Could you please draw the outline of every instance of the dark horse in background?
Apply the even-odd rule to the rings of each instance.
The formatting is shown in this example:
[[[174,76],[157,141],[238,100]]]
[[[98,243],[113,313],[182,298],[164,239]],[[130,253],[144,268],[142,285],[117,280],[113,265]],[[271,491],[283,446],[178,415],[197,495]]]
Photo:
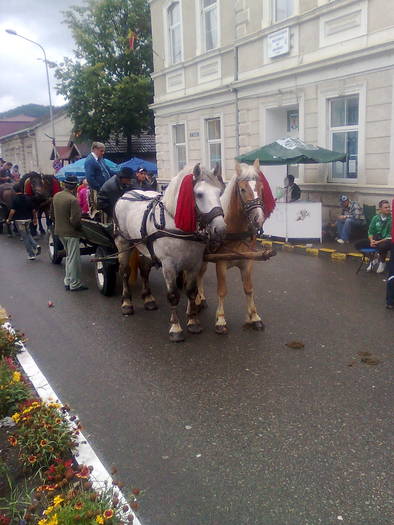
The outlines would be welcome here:
[[[4,232],[3,231],[3,224],[6,224],[8,236],[12,236],[12,232],[11,225],[5,223],[10,211],[13,199],[16,194],[13,188],[14,183],[4,183],[0,185],[0,233]]]
[[[41,219],[43,214],[45,215],[47,227],[51,226],[50,212],[50,208],[53,196],[59,191],[61,190],[60,184],[54,175],[43,175],[36,172],[31,172],[24,175],[20,180],[20,182],[23,186],[25,194],[30,196],[33,200],[33,205],[37,211],[38,219],[38,227],[41,234],[45,234],[45,230],[43,227]],[[38,233],[33,231],[32,233]]]

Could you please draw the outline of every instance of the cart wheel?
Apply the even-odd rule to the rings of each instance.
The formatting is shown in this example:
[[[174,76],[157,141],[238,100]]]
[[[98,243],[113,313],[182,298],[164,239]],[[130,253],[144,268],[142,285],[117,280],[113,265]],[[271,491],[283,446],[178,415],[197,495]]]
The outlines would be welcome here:
[[[58,236],[57,236],[51,231],[49,231],[48,238],[48,251],[50,260],[54,264],[61,264],[64,254],[64,248]]]
[[[117,266],[114,262],[98,261],[95,264],[95,271],[96,283],[99,290],[101,294],[105,296],[109,296],[113,294],[116,286]],[[108,255],[108,253],[103,247],[97,247],[95,255],[98,258],[104,257]]]

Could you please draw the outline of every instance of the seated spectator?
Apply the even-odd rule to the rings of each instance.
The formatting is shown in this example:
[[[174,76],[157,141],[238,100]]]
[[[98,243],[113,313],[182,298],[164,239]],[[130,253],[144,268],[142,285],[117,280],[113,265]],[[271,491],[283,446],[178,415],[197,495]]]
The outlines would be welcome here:
[[[341,244],[349,243],[351,233],[355,226],[362,226],[365,222],[361,206],[355,201],[350,200],[347,195],[341,195],[339,199],[342,210],[336,221],[337,233],[337,242]]]
[[[12,163],[10,162],[5,162],[1,169],[0,170],[0,184],[13,182],[13,180],[11,174]]]
[[[376,265],[378,265],[376,273],[383,273],[386,265],[385,261],[388,252],[391,248],[392,238],[391,239],[392,219],[389,200],[380,200],[378,207],[379,207],[378,212],[372,219],[368,231],[368,240],[362,240],[356,243],[355,247],[359,250],[363,248],[375,248],[379,251],[376,257],[372,257],[366,271],[372,271]]]
[[[97,197],[97,208],[105,212],[111,220],[112,218],[115,205],[118,199],[127,191],[131,189],[137,189],[135,177],[133,170],[130,168],[124,167],[115,175],[105,182],[99,191]]]
[[[137,177],[137,187],[134,189],[138,189],[146,191],[156,191],[157,189],[157,181],[155,177],[148,175],[148,173],[146,169],[141,167],[142,168],[139,168],[136,175]]]
[[[13,180],[15,183],[19,181],[20,179],[20,174],[18,165],[15,164],[12,168],[11,172],[11,176]]]
[[[89,214],[89,199],[88,201],[89,193],[89,189],[88,182],[86,178],[84,178],[82,184],[78,187],[77,192],[77,199],[81,208],[82,215],[88,216]]]
[[[386,308],[394,311],[394,223],[392,223],[391,236],[391,252],[388,270],[388,275],[386,289]],[[392,215],[394,212],[394,199],[392,202]]]

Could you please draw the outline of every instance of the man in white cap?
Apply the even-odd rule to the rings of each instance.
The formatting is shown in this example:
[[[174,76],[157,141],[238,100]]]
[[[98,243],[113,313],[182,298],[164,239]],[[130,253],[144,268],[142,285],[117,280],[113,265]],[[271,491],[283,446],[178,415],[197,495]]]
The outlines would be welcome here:
[[[336,223],[337,231],[337,242],[341,244],[349,243],[351,232],[355,226],[362,226],[365,222],[363,215],[363,211],[360,205],[355,201],[350,200],[347,195],[341,195],[339,198],[340,204],[342,209]]]

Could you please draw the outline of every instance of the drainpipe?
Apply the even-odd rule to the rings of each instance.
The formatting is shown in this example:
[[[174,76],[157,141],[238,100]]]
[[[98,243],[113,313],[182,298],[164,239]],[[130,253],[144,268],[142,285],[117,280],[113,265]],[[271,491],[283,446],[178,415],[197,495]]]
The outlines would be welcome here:
[[[238,89],[233,87],[235,102],[235,141],[236,155],[237,157],[240,153],[239,128],[239,108]],[[237,45],[235,45],[234,50],[234,82],[238,81],[238,68],[239,64],[238,61],[239,60],[238,53],[238,49],[239,49]]]

